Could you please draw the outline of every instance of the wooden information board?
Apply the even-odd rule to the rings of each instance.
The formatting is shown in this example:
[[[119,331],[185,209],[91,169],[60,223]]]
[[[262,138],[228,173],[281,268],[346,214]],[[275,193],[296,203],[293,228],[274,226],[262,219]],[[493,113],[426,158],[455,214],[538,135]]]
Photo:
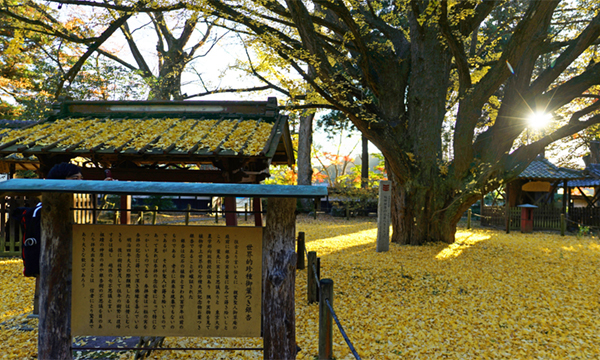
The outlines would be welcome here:
[[[72,332],[74,336],[184,336],[211,337],[261,337],[262,251],[262,227],[174,226],[73,225]]]

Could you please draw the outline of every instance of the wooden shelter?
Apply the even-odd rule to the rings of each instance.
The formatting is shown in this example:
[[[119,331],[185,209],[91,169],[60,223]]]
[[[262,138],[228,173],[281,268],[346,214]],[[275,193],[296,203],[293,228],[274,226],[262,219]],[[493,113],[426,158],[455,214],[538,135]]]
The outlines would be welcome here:
[[[549,161],[541,154],[515,179],[507,184],[504,196],[505,200],[504,206],[481,206],[482,225],[489,226],[505,227],[509,229],[519,229],[521,224],[521,209],[517,206],[526,204],[539,206],[533,212],[533,230],[560,229],[560,214],[567,214],[567,205],[568,201],[564,196],[570,192],[565,191],[559,205],[555,200],[556,190],[561,187],[566,188],[569,181],[583,178],[585,174],[581,171],[559,167]]]
[[[207,183],[243,183],[256,184],[268,177],[270,165],[294,165],[294,155],[287,116],[279,113],[276,97],[265,101],[63,101],[52,106],[54,111],[47,119],[19,128],[6,128],[0,131],[0,173],[8,173],[12,178],[16,170],[28,169],[36,171],[42,179],[54,165],[74,159],[81,160],[83,177],[88,180],[101,180],[106,177],[105,170],[110,170],[112,178],[123,181],[198,182]],[[19,226],[10,223],[7,215],[12,207],[28,205],[24,198],[12,195],[2,202],[1,231],[4,242],[0,253],[12,256],[20,253]],[[237,223],[235,198],[229,197],[225,199],[226,222],[229,226]],[[122,195],[120,223],[130,223],[131,196]],[[252,201],[257,226],[262,225],[260,201]],[[95,209],[95,197],[87,199],[91,208]]]

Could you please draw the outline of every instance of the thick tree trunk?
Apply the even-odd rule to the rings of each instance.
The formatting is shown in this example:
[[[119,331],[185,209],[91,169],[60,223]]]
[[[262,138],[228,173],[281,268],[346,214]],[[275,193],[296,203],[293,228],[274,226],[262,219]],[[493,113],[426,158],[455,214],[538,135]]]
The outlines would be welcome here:
[[[38,344],[38,359],[42,360],[63,359],[71,359],[71,275],[72,253],[72,223],[70,214],[73,201],[73,195],[69,193],[43,193],[42,221],[41,230],[42,234],[40,268],[40,310]]]
[[[160,67],[158,77],[151,82],[151,89],[150,100],[183,100],[183,96],[181,92],[181,77],[186,63],[183,55],[183,51],[168,51],[163,58],[163,62]]]
[[[263,327],[264,359],[270,360],[281,359],[296,359],[295,318],[295,274],[296,264],[295,241],[295,214],[296,200],[292,198],[269,198],[267,205],[266,225],[263,234]]]
[[[312,139],[314,112],[305,116],[300,116],[300,122],[298,138],[298,158],[297,162],[298,170],[298,185],[312,185],[312,175],[313,171],[311,161],[311,152],[313,137]],[[302,207],[302,211],[308,212],[312,207],[312,199],[303,199],[300,200]]]

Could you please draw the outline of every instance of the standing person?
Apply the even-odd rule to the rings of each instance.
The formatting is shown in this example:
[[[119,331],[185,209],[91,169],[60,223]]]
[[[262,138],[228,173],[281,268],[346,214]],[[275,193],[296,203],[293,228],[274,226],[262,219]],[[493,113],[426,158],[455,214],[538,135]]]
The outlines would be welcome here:
[[[40,261],[41,239],[41,210],[42,204],[41,202],[32,208],[21,208],[17,209],[23,235],[22,244],[22,255],[24,267],[23,275],[27,277],[36,277],[36,282],[34,300],[34,315],[38,315],[39,285]],[[83,180],[80,167],[71,163],[63,162],[52,167],[48,173],[46,179]]]
[[[40,219],[42,203],[41,202],[32,208],[19,208],[18,216],[19,216],[23,235],[22,250],[22,256],[24,263],[24,276],[37,277],[39,274],[39,263],[41,235],[41,219]],[[53,166],[46,177],[49,179],[82,180],[81,169],[76,165],[64,162]]]

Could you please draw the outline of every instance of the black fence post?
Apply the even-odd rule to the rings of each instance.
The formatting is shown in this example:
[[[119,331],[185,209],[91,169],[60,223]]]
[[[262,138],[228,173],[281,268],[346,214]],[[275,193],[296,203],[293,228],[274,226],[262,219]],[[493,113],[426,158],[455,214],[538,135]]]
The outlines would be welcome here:
[[[305,233],[303,232],[299,232],[297,242],[297,270],[304,270],[305,268],[305,249],[306,251],[305,242]]]
[[[333,279],[324,279],[320,281],[319,319],[319,338],[318,342],[319,360],[329,360],[333,359],[333,343],[332,339],[333,331],[333,326],[332,314],[327,304],[327,300],[333,308]]]
[[[318,301],[318,292],[316,279],[315,275],[315,271],[317,262],[317,256],[316,252],[312,251],[307,254],[308,267],[307,272],[307,299],[309,304],[314,303]]]

